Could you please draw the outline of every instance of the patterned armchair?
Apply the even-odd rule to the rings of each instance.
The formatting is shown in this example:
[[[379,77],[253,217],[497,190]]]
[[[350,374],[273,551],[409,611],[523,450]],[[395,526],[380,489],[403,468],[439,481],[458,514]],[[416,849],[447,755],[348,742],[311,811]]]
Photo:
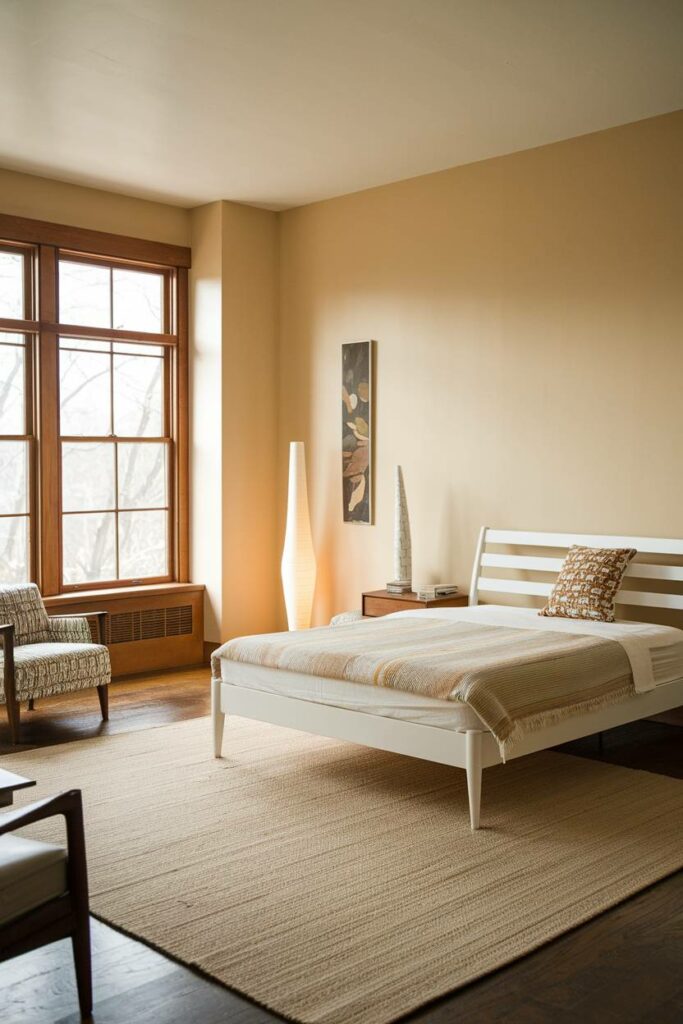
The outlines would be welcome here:
[[[19,742],[20,702],[26,700],[31,707],[34,699],[93,687],[97,688],[103,720],[108,719],[108,686],[111,676],[109,653],[106,646],[93,643],[88,619],[83,616],[48,616],[39,591],[35,584],[0,587],[0,636],[2,640],[0,696],[0,703],[6,703],[12,744]],[[100,639],[103,634],[100,617]]]

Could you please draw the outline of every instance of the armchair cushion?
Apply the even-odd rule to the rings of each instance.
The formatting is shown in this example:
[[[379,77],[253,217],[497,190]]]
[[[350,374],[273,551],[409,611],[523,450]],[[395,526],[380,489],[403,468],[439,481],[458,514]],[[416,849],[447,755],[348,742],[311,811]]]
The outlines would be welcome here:
[[[17,585],[3,585],[0,589],[0,623],[10,623],[14,625],[14,640],[16,647],[23,644],[40,643],[50,640],[50,628],[47,613],[37,586],[32,583]]]
[[[67,851],[59,846],[29,839],[12,834],[0,836],[0,925],[20,916],[50,900],[63,895],[67,889]]]
[[[92,643],[92,636],[89,623],[85,616],[49,616],[50,641],[64,643]]]
[[[88,643],[34,643],[15,648],[15,690],[18,701],[43,697],[109,684],[110,680],[110,662],[108,649],[104,646]],[[0,681],[0,704],[5,702],[4,689]],[[0,652],[0,671],[3,667],[3,657]]]

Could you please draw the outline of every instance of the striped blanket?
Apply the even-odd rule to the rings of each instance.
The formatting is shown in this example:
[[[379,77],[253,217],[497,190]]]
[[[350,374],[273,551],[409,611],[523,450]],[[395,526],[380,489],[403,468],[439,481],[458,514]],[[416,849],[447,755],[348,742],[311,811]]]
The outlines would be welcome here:
[[[595,636],[512,628],[427,618],[409,617],[400,619],[382,618],[294,632],[258,635],[231,640],[216,651],[212,657],[213,675],[220,679],[220,659],[381,687],[389,687],[435,698],[466,702],[478,715],[497,740],[504,755],[519,735],[554,723],[565,718],[623,700],[635,692],[629,658],[619,642]]]

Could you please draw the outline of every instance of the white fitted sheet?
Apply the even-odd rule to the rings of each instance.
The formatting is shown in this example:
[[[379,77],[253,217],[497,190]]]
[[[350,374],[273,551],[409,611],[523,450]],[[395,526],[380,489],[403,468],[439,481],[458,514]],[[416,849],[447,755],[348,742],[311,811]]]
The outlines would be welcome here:
[[[456,731],[467,729],[487,729],[476,714],[468,705],[459,702],[439,700],[402,691],[298,673],[221,659],[221,673],[223,681],[237,686],[385,717]],[[477,621],[518,628],[541,629],[567,629],[573,632],[589,632],[621,640],[630,633],[639,640],[646,638],[651,657],[654,686],[663,686],[683,679],[683,630],[646,623],[586,623],[587,629],[583,629],[574,621],[539,617],[535,609],[488,605],[469,608],[443,608],[395,613],[392,617],[426,616],[447,619]]]
[[[353,682],[321,677],[221,659],[222,680],[238,686],[327,705],[456,731],[464,729],[479,729],[488,731],[477,714],[467,705],[460,702],[441,700],[383,687],[370,686]]]

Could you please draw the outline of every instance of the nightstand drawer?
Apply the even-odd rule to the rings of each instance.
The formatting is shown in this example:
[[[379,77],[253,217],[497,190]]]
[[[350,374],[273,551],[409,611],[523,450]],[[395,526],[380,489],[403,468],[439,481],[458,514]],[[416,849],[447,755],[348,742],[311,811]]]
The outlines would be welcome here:
[[[460,607],[468,605],[468,597],[466,593],[459,593],[451,596],[430,601],[419,601],[415,592],[409,592],[399,595],[395,595],[385,591],[366,592],[362,596],[362,610],[364,617],[378,617],[402,611],[441,607]]]
[[[387,598],[368,596],[364,596],[363,603],[363,615],[370,617],[378,617],[397,612],[421,608],[425,606],[420,602],[402,599],[398,601]]]

